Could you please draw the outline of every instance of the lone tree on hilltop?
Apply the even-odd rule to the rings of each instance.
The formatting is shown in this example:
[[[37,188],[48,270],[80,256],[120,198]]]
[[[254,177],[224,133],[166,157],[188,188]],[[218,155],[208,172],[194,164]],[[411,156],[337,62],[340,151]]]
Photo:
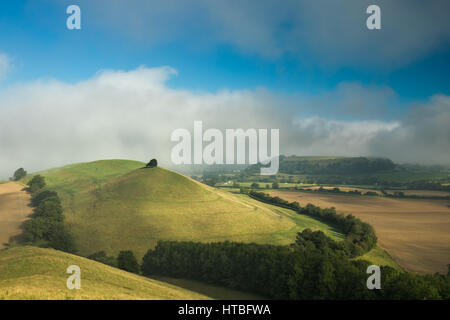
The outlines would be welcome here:
[[[150,162],[146,164],[146,168],[152,168],[157,167],[157,161],[156,159],[152,159],[151,161],[150,159]]]

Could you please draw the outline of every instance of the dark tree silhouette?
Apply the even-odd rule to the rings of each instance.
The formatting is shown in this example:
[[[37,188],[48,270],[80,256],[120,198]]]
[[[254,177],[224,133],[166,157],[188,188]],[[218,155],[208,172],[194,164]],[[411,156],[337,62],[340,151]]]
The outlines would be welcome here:
[[[152,168],[157,167],[157,161],[156,159],[152,159],[148,164],[147,162],[146,168]]]
[[[18,168],[20,169],[17,169],[14,173],[13,177],[11,179],[15,181],[17,181],[23,178],[27,175],[27,172],[22,168]]]
[[[131,250],[126,250],[128,251],[120,251],[120,252],[117,259],[118,265],[119,268],[126,271],[131,272],[138,274],[140,268],[136,258],[134,254]]]

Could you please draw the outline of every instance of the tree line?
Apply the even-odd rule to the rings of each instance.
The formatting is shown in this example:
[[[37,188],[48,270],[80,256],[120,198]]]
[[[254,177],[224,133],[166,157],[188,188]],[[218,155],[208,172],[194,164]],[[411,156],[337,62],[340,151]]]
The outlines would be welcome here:
[[[324,188],[322,186],[317,189],[305,188],[297,188],[299,187],[288,188],[305,192],[328,193],[350,195],[358,195],[383,197],[396,198],[424,199],[437,200],[450,200],[450,196],[444,196],[422,195],[416,195],[412,194],[407,196],[403,191],[394,191],[391,193],[389,193],[383,189],[380,189],[381,195],[376,192],[372,191],[362,192],[356,189],[347,191],[342,190],[337,187],[330,189]]]
[[[297,202],[289,202],[278,197],[274,197],[262,192],[250,191],[249,195],[258,200],[271,204],[291,209],[300,214],[308,215],[318,219],[338,228],[345,234],[345,240],[339,243],[343,250],[345,250],[350,257],[357,257],[369,251],[376,246],[377,238],[375,232],[372,226],[351,215],[337,214],[335,208],[321,208],[309,203],[303,207]]]
[[[130,272],[138,274],[140,273],[140,266],[132,250],[128,250],[120,251],[117,257],[112,256],[108,256],[104,250],[97,252],[90,255],[86,258],[114,267]]]
[[[46,189],[46,183],[44,178],[40,175],[35,175],[28,183],[28,190],[31,194],[31,205],[34,209],[31,218],[24,223],[24,238],[27,243],[44,247],[50,247],[59,250],[71,253],[77,252],[75,240],[72,234],[64,224],[64,220],[63,209],[61,205],[61,200],[56,192]]]
[[[320,231],[312,231],[307,229],[298,234],[296,242],[290,246],[282,246],[238,243],[232,242],[207,243],[166,241],[159,241],[156,247],[148,251],[143,259],[142,273],[147,276],[158,275],[191,279],[254,293],[273,299],[450,299],[450,275],[418,275],[399,271],[387,266],[381,266],[381,290],[368,290],[366,284],[368,275],[366,271],[370,263],[362,260],[351,260],[344,250],[334,241],[326,236]]]

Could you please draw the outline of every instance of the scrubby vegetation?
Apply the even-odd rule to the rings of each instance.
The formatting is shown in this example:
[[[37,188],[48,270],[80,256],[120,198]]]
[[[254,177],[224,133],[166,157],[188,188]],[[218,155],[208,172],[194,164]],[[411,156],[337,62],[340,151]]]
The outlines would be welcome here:
[[[45,179],[40,175],[35,175],[28,183],[29,191],[33,194],[42,189],[46,186]]]
[[[27,171],[24,170],[24,168],[18,168],[14,173],[12,178],[10,178],[10,180],[17,181],[27,176]]]
[[[66,252],[73,253],[77,251],[74,238],[68,229],[64,224],[64,220],[63,209],[61,205],[61,200],[56,192],[44,189],[46,184],[44,179],[41,175],[36,175],[28,183],[29,191],[32,195],[31,204],[34,208],[32,218],[24,223],[24,234],[25,240],[29,243],[45,247],[49,247]]]
[[[87,258],[108,265],[115,267],[119,267],[118,266],[117,258],[116,258],[112,256],[108,256],[105,251],[102,250],[88,256]]]
[[[138,273],[140,268],[136,258],[134,254],[131,250],[126,250],[128,251],[121,251],[118,256],[117,260],[119,268],[126,271],[139,274]]]

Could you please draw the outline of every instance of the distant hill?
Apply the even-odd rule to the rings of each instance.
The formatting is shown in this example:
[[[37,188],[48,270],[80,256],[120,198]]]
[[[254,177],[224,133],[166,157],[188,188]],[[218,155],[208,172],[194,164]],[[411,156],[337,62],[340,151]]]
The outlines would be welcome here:
[[[194,299],[210,299],[207,296],[170,284],[129,273],[88,259],[54,250],[34,247],[17,247],[13,248],[0,250],[0,299],[111,299],[158,299],[171,300]],[[65,273],[69,265],[78,265],[81,270],[81,290],[67,290],[66,281],[70,275]]]
[[[143,169],[144,163],[124,160],[107,160],[72,165],[41,172],[45,177],[50,189],[57,191],[62,199],[67,224],[75,234],[81,255],[86,256],[103,249],[109,254],[117,255],[120,250],[133,250],[139,259],[160,240],[213,241],[231,240],[236,241],[281,244],[287,244],[294,241],[296,233],[308,227],[337,235],[329,226],[314,219],[262,203],[242,195],[237,195],[205,185],[175,172],[161,168]]]
[[[280,181],[288,180],[286,175],[298,176],[291,181],[306,183],[333,184],[356,185],[375,185],[389,187],[400,187],[416,189],[434,189],[438,190],[445,189],[445,185],[450,182],[450,168],[443,166],[429,166],[405,164],[397,164],[389,159],[369,157],[334,157],[332,156],[322,157],[286,156],[280,155],[279,173]],[[239,179],[244,180],[252,176],[260,176],[260,181],[268,180],[259,175],[261,164],[248,166]]]
[[[358,157],[311,157],[289,156],[280,156],[279,172],[289,174],[309,174],[318,175],[322,174],[326,175],[361,174],[370,174],[385,171],[393,170],[396,166],[391,160],[380,158]],[[248,170],[257,172],[260,169],[256,166]]]

